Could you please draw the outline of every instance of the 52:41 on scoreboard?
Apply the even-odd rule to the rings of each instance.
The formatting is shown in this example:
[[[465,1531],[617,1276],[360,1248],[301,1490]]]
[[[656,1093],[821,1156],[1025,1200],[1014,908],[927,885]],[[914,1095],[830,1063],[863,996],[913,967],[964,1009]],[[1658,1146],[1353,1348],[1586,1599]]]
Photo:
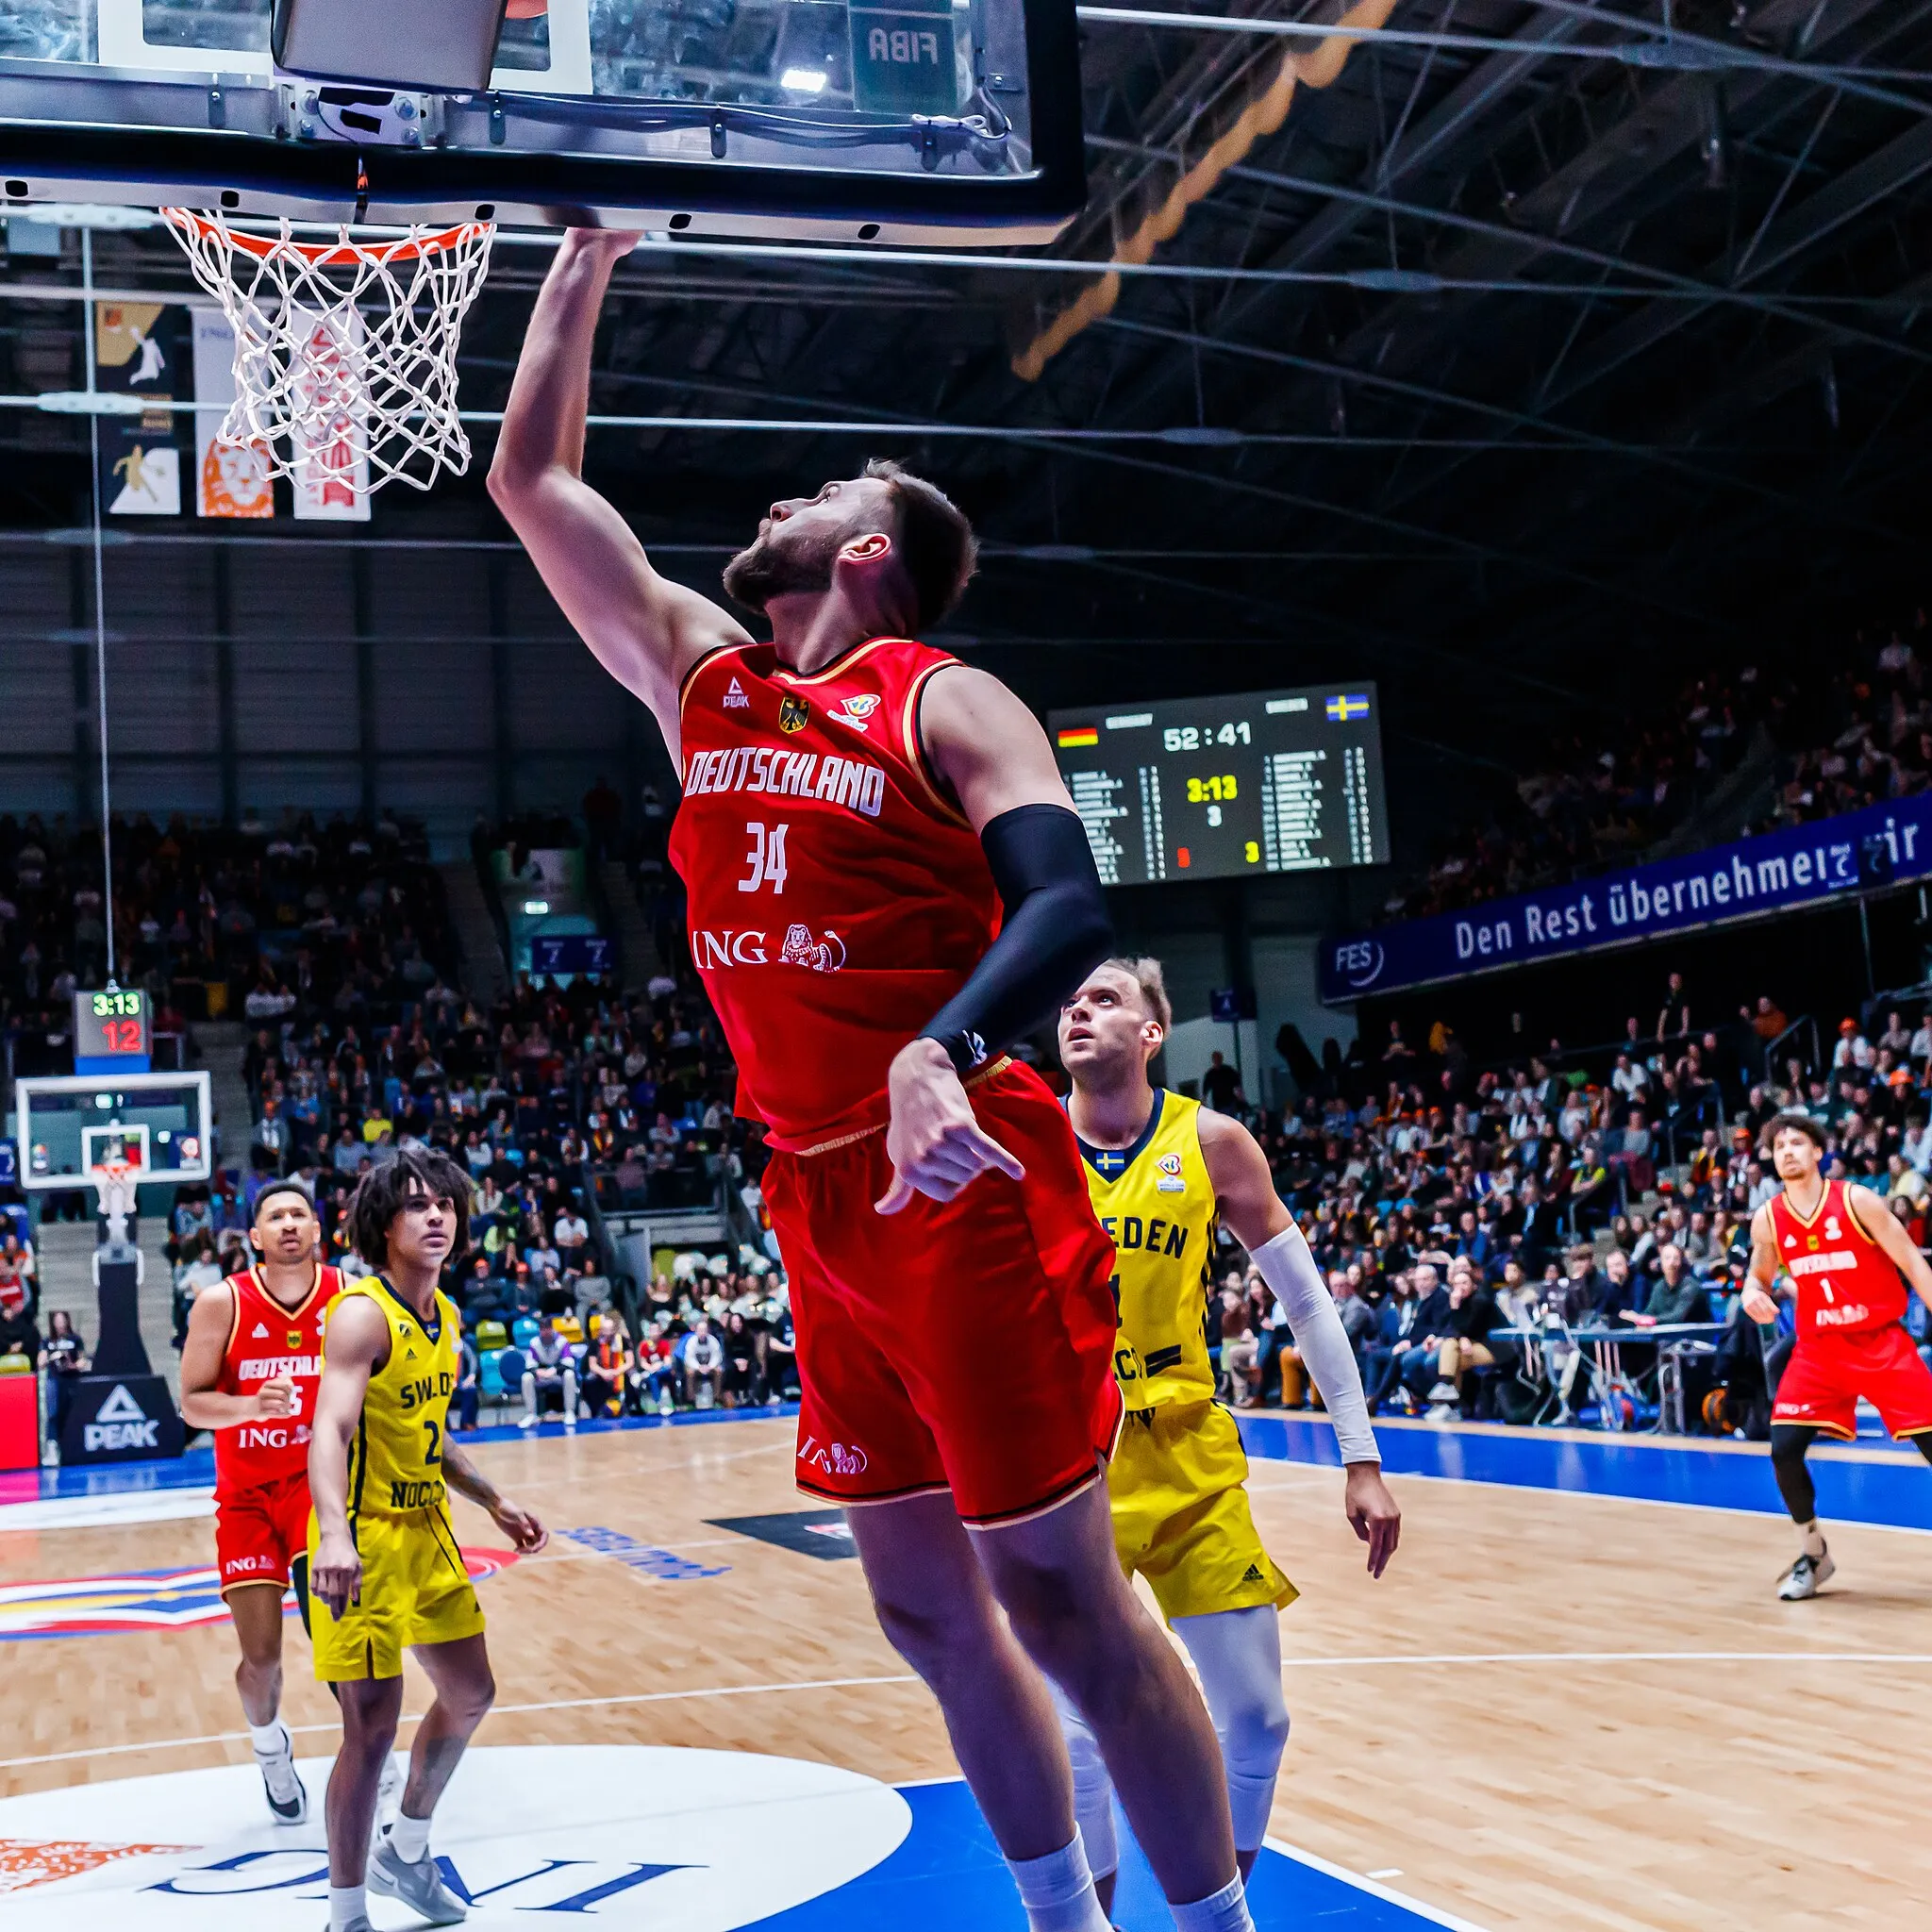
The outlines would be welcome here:
[[[1390,853],[1376,687],[1365,683],[1169,701],[1134,708],[1052,712],[1048,720],[1060,769],[1087,831],[1103,884],[1122,885],[1387,863]]]

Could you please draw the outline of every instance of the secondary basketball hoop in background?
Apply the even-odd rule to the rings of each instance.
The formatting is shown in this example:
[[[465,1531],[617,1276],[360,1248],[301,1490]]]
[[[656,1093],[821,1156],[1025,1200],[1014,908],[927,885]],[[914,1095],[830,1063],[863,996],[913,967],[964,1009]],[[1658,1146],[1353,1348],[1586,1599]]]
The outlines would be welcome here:
[[[456,360],[463,320],[487,274],[494,228],[482,222],[376,240],[357,240],[345,226],[331,242],[296,242],[285,218],[274,238],[240,231],[221,216],[171,207],[162,210],[182,242],[198,283],[220,303],[234,335],[235,398],[218,434],[221,443],[257,450],[272,475],[289,476],[327,501],[333,493],[353,499],[394,479],[426,491],[442,470],[462,475],[472,451],[459,418]]]
[[[108,1245],[125,1245],[127,1239],[128,1223],[135,1211],[140,1171],[124,1158],[109,1158],[90,1170],[90,1178],[96,1191],[100,1213],[107,1222]]]

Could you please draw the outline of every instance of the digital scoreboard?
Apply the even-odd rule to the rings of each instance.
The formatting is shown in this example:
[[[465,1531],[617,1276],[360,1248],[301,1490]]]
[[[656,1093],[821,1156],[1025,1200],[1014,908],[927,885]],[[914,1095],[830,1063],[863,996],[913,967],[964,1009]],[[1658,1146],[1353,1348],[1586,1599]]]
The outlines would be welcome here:
[[[1110,886],[1388,863],[1391,857],[1375,685],[1359,683],[1050,713],[1048,722],[1060,769],[1086,829],[1103,884]]]
[[[75,1017],[74,1049],[77,1072],[146,1071],[151,1051],[149,1001],[145,992],[137,989],[110,989],[104,991],[78,991],[74,994]]]

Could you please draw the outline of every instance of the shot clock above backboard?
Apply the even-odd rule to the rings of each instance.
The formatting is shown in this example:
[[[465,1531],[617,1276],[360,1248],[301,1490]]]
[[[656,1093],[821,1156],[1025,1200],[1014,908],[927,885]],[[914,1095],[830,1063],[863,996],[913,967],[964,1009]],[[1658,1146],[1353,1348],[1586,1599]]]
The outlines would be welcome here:
[[[74,996],[74,1045],[76,1073],[146,1072],[151,1060],[151,1017],[148,997],[142,990],[110,988],[104,991],[77,991]]]
[[[1374,683],[1361,683],[1052,712],[1048,718],[1060,769],[1087,831],[1104,885],[1121,885],[1387,863],[1390,848],[1379,733],[1379,699]]]

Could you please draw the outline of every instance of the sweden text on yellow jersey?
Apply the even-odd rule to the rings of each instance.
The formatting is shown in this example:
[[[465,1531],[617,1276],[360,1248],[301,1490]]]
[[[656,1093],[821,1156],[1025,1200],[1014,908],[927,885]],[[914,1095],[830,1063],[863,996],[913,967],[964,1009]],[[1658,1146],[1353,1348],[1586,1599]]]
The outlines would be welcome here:
[[[391,1332],[386,1361],[370,1378],[348,1464],[348,1510],[352,1520],[368,1515],[402,1515],[442,1507],[447,1494],[441,1468],[448,1407],[457,1383],[458,1318],[452,1303],[439,1291],[431,1326],[379,1275],[348,1286],[331,1306],[331,1318],[351,1295],[362,1295],[383,1311]]]
[[[1131,1410],[1212,1401],[1216,1384],[1204,1333],[1212,1262],[1215,1196],[1198,1138],[1199,1103],[1165,1090],[1155,1090],[1153,1111],[1140,1139],[1126,1150],[1098,1149],[1080,1142],[1091,1206],[1116,1247],[1115,1297],[1120,1324],[1114,1360],[1124,1401]]]

